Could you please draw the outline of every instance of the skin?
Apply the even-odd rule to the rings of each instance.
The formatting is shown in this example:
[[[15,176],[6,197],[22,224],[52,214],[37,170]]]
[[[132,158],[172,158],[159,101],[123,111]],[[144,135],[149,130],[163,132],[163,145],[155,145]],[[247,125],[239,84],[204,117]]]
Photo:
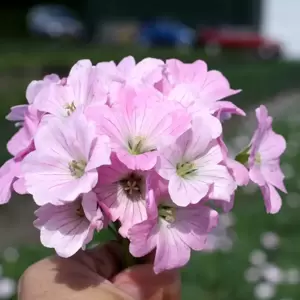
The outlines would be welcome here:
[[[170,271],[155,275],[153,272],[153,266],[147,263],[140,265],[121,271],[121,263],[122,251],[117,243],[111,242],[112,243],[86,251],[80,251],[71,258],[66,259],[55,256],[44,259],[29,267],[24,273],[19,281],[18,298],[20,300],[101,300],[179,300],[181,284],[178,271]]]

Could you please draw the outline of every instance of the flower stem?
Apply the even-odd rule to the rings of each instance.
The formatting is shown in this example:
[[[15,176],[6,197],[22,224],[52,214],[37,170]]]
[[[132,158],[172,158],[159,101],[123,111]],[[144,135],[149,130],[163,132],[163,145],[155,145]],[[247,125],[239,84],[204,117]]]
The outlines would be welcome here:
[[[114,227],[113,223],[111,223],[108,225],[108,229],[118,241],[119,237],[119,235],[116,229],[115,230],[115,225]]]

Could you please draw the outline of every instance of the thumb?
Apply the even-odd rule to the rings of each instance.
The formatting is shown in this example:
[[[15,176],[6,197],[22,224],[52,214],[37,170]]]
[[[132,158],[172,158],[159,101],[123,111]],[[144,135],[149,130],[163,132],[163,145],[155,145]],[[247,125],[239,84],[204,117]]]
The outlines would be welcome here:
[[[153,271],[153,265],[147,264],[142,265],[137,265],[118,274],[113,280],[114,285],[125,292],[131,296],[136,300],[179,300],[180,298],[181,287],[180,276],[178,271],[169,271],[162,273],[156,275]]]

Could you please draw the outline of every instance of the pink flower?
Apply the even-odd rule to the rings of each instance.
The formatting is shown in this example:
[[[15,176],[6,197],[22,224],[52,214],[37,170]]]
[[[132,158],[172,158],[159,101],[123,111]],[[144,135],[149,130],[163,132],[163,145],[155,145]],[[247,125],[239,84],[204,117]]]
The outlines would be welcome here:
[[[186,206],[190,204],[196,204],[207,196],[214,199],[229,201],[236,187],[232,177],[227,168],[223,163],[223,155],[221,147],[212,137],[210,124],[206,123],[204,119],[199,116],[193,119],[192,128],[179,137],[175,143],[163,149],[161,149],[157,166],[157,171],[161,176],[169,181],[168,186],[168,191],[173,202],[177,205],[182,206]]]
[[[72,68],[68,77],[61,80],[50,85],[46,88],[42,89],[35,99],[34,105],[38,110],[49,113],[58,117],[66,117],[71,115],[77,108],[84,108],[90,104],[98,101],[103,104],[107,101],[106,96],[100,95],[101,87],[99,87],[99,96],[98,93],[97,78],[96,69],[94,68],[89,60],[79,60]]]
[[[57,206],[49,203],[39,208],[35,213],[38,219],[34,223],[37,228],[40,229],[40,238],[43,245],[49,248],[54,248],[58,255],[62,257],[69,257],[73,255],[92,240],[95,230],[99,231],[103,228],[105,221],[104,216],[98,204],[97,196],[92,192],[79,197],[76,201]]]
[[[14,136],[8,141],[7,146],[8,150],[14,157],[6,162],[0,169],[0,183],[1,181],[0,203],[6,203],[10,200],[11,196],[12,188],[18,193],[23,194],[27,193],[22,176],[20,165],[25,156],[35,149],[34,147],[33,138],[38,128],[42,115],[42,114],[35,109],[32,105],[28,105],[23,109],[25,110],[23,118],[21,115],[17,118],[17,114],[13,115],[11,120],[14,119],[15,121],[22,120],[21,125],[22,126]]]
[[[268,112],[265,106],[262,105],[256,109],[256,115],[258,123],[258,127],[255,132],[251,142],[251,147],[249,151],[249,158],[248,162],[249,166],[249,175],[251,180],[255,183],[259,185],[263,194],[267,212],[273,214],[279,211],[282,203],[281,198],[275,188],[276,188],[286,193],[286,189],[283,182],[284,176],[280,168],[280,157],[286,149],[286,143],[283,137],[272,130],[272,118],[268,116]]]
[[[17,158],[23,157],[34,149],[33,138],[36,133],[42,117],[42,113],[38,111],[31,105],[27,106],[25,113],[22,126],[16,134],[8,141],[7,146],[9,153],[13,155]]]
[[[96,184],[98,180],[97,167],[110,163],[110,149],[107,136],[96,136],[94,124],[87,121],[83,114],[79,112],[67,119],[52,119],[46,126],[42,126],[34,138],[36,150],[27,155],[23,161],[22,168],[28,192],[32,194],[35,200],[38,205],[43,205],[49,202],[55,204],[60,200],[65,201],[73,201],[82,193],[88,193]]]
[[[126,165],[119,161],[114,153],[111,158],[111,165],[101,167],[98,172],[99,176],[99,181],[94,191],[97,193],[100,200],[109,210],[113,221],[119,220],[121,222],[121,226],[119,232],[122,236],[126,237],[129,228],[135,224],[143,221],[147,218],[146,207],[146,197],[148,188],[146,184],[149,176],[152,172],[144,171],[130,170]]]
[[[157,82],[162,79],[162,72],[164,64],[163,60],[152,58],[146,58],[137,63],[132,56],[124,57],[117,66],[114,62],[106,62],[97,64],[97,68],[103,72],[105,76],[113,81],[118,82],[122,84],[126,84],[133,85],[140,84],[153,85]]]
[[[146,89],[154,89],[154,84],[160,80],[161,80],[164,63],[162,60],[151,58],[146,58],[136,64],[135,59],[131,56],[123,58],[117,66],[113,61],[109,62],[104,62],[98,63],[96,67],[100,85],[101,85],[104,92],[107,96],[109,105],[114,105],[119,103],[119,95],[122,94],[124,88],[130,86],[142,91]]]
[[[22,125],[24,120],[25,114],[28,110],[28,105],[26,104],[24,105],[20,105],[14,106],[9,109],[11,110],[10,112],[6,117],[7,120],[14,122],[16,122],[16,127]]]
[[[240,90],[235,90],[231,89],[228,80],[219,72],[214,70],[208,71],[206,63],[204,61],[198,60],[190,64],[186,64],[176,59],[170,59],[166,61],[166,70],[165,72],[170,85],[168,97],[172,100],[177,101],[194,111],[203,111],[204,108],[208,109],[211,113],[216,113],[218,109],[226,107],[232,108],[235,106],[230,102],[222,102],[217,104],[216,102],[223,99],[236,94],[240,92]],[[243,112],[239,111],[237,112],[241,113]]]
[[[19,173],[20,166],[19,165],[14,159],[9,159],[11,160],[6,161],[0,169],[0,204],[4,204],[8,202],[10,200],[14,181],[16,180]]]
[[[147,203],[147,207],[148,219],[140,223],[133,226],[129,231],[128,235],[130,242],[129,250],[132,255],[136,257],[141,257],[151,252],[155,249],[154,272],[159,273],[166,270],[182,267],[188,262],[190,258],[191,250],[200,251],[205,248],[208,233],[218,224],[218,213],[210,208],[202,205],[192,205],[184,208],[175,206],[168,201],[169,199],[164,197],[156,199],[156,196],[151,189],[148,194]],[[161,202],[162,199],[168,202]]]
[[[244,186],[248,185],[249,181],[249,175],[248,170],[244,165],[232,158],[228,156],[228,149],[222,137],[220,137],[219,139],[218,137],[218,142],[221,148],[223,155],[223,159],[229,170],[237,186]]]
[[[29,104],[32,104],[37,96],[41,91],[43,89],[49,86],[54,83],[59,83],[60,79],[56,74],[52,74],[44,77],[43,80],[35,80],[30,83],[27,88],[26,93],[26,97]],[[11,107],[11,111],[6,117],[6,119],[10,121],[17,122],[16,124],[17,126],[23,123],[25,116],[29,109],[28,104],[23,104],[25,105],[19,105]]]
[[[133,169],[148,170],[154,167],[156,163],[158,154],[157,148],[164,144],[169,144],[190,127],[190,117],[178,103],[162,102],[156,102],[156,96],[152,97],[152,94],[143,93],[138,95],[129,91],[119,104],[111,108],[107,106],[91,106],[85,114],[97,124],[98,132],[106,135],[110,138],[112,149],[116,152],[117,156],[128,168]]]
[[[58,83],[60,80],[59,76],[55,74],[51,74],[44,77],[43,80],[35,80],[30,83],[27,88],[26,93],[26,97],[29,104],[35,103],[34,102],[36,97],[39,93],[41,90],[50,85],[53,83]]]

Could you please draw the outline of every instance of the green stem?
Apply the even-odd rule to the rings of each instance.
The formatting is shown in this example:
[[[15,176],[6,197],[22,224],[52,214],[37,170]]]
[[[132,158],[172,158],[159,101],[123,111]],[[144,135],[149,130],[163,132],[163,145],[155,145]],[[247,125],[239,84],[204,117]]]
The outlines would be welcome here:
[[[111,223],[108,225],[108,230],[112,233],[114,237],[115,237],[118,241],[119,235],[116,229],[115,230],[115,226]]]

